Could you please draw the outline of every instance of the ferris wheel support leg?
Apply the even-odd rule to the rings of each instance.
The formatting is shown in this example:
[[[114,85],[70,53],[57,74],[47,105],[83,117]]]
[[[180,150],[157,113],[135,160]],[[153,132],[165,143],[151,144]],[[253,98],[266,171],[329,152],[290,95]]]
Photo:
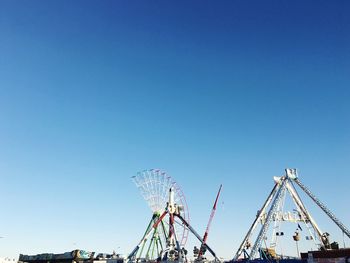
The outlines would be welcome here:
[[[157,241],[157,239],[156,236],[153,242],[153,246],[151,252],[151,258],[153,258],[156,247]]]
[[[170,213],[169,214],[169,237],[170,241],[172,239],[175,232],[174,229],[174,214]]]
[[[159,237],[158,237],[156,245],[157,245],[157,254],[159,257],[162,250],[163,250],[163,246],[161,242]]]
[[[140,258],[142,254],[146,244],[147,239],[145,239],[142,244],[142,246],[139,254],[139,258]]]
[[[220,261],[216,255],[216,253],[207,245],[209,244],[204,243],[203,239],[201,237],[192,227],[181,215],[176,215],[183,223],[194,235],[201,243],[202,244],[204,245],[217,261]]]
[[[164,211],[162,215],[158,218],[156,222],[154,223],[153,228],[157,228],[160,222],[162,222],[163,219],[168,212],[166,211]]]
[[[143,236],[141,240],[131,253],[129,254],[128,259],[132,259],[137,253],[140,248],[140,246],[144,241],[146,237],[151,231],[152,224],[154,221],[156,217],[156,215],[154,214],[151,219]]]
[[[137,251],[139,250],[140,246],[139,245],[135,247],[133,251],[129,254],[128,259],[129,260],[133,259],[134,255],[136,255]]]
[[[156,233],[156,229],[154,229],[153,234],[148,247],[146,255],[146,258],[149,258],[149,254],[151,250],[152,246],[153,245],[154,245]]]
[[[158,228],[157,227],[159,223],[164,217],[166,213],[165,211],[160,217],[154,213],[147,228],[141,240],[132,252],[129,254],[128,259],[132,259],[136,254],[140,248],[141,244],[142,244],[141,255],[145,244],[145,242],[149,236],[152,232],[152,229]],[[157,218],[157,220],[152,226],[152,224]]]
[[[177,237],[176,232],[174,228],[174,224],[172,227],[173,229],[173,233],[174,237],[177,250],[179,253],[179,257],[183,258],[182,257],[183,255],[181,253],[181,247]]]
[[[165,226],[163,221],[161,221],[160,225],[161,223],[161,227],[163,231],[164,236],[166,240],[168,239],[167,230],[166,232]]]

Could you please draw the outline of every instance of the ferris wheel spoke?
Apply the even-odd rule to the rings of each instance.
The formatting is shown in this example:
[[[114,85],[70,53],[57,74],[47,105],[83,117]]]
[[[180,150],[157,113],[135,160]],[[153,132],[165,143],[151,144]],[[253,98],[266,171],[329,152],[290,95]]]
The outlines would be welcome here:
[[[154,214],[158,216],[166,210],[169,199],[169,189],[172,188],[174,195],[174,202],[179,208],[182,217],[189,223],[189,215],[185,197],[181,189],[173,179],[166,173],[158,169],[151,169],[139,172],[137,175],[132,177],[132,179],[142,196]],[[155,230],[155,235],[152,239],[145,240],[145,244],[143,244],[144,250],[142,248],[138,255],[142,258],[142,254],[148,251],[148,256],[153,257],[153,251],[158,257],[159,253],[158,248],[165,249],[171,227],[173,228],[174,235],[181,246],[184,246],[187,240],[188,234],[188,229],[175,216],[174,225],[172,226],[169,225],[169,215],[166,215],[159,223]],[[148,243],[153,241],[153,244]]]

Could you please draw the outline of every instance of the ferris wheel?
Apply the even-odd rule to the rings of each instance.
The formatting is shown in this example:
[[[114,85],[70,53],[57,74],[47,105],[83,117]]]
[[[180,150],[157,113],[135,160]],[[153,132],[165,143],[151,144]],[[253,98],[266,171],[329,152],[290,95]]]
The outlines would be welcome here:
[[[183,222],[182,218],[187,222],[189,222],[189,213],[185,197],[181,189],[171,177],[166,173],[158,169],[150,169],[139,172],[136,176],[131,177],[150,208],[152,212],[152,217],[144,235],[139,244],[130,255],[132,257],[136,259],[144,258],[147,259],[157,259],[163,251],[173,242],[173,246],[183,247],[186,243],[189,233],[188,227]],[[176,209],[176,213],[181,217],[174,217],[173,213],[169,212],[169,206],[170,202]]]

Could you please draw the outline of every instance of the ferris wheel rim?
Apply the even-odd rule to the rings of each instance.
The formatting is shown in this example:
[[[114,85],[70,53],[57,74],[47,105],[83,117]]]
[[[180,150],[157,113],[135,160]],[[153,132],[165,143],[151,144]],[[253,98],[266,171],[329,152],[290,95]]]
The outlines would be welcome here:
[[[143,197],[148,204],[153,213],[159,213],[160,211],[164,211],[164,209],[168,200],[168,193],[170,188],[173,188],[175,195],[175,204],[182,206],[181,212],[181,216],[189,223],[190,220],[188,206],[185,196],[180,186],[175,182],[171,176],[164,171],[157,168],[152,169],[148,169],[138,172],[136,176],[132,176],[132,179],[141,193]],[[178,229],[179,235],[178,240],[181,246],[183,246],[186,244],[189,234],[189,229],[183,225],[181,229]]]

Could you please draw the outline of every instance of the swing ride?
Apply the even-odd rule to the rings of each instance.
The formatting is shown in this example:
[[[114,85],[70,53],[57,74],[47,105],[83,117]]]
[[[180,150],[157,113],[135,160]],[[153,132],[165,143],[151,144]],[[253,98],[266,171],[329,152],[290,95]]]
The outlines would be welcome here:
[[[344,224],[299,180],[296,169],[286,169],[283,177],[274,177],[275,185],[261,208],[258,212],[256,217],[240,245],[232,261],[237,261],[242,259],[249,260],[253,260],[258,258],[263,259],[281,259],[286,258],[283,254],[278,254],[276,250],[278,241],[285,234],[281,229],[281,223],[286,222],[296,223],[297,227],[292,237],[296,245],[297,256],[295,258],[300,258],[298,243],[301,239],[302,224],[309,234],[305,236],[305,239],[313,242],[317,251],[322,251],[339,250],[339,246],[337,242],[330,242],[330,236],[328,232],[323,232],[305,205],[298,193],[295,185],[299,186],[311,199],[338,227],[346,236],[350,238],[350,232]],[[287,195],[291,196],[291,200],[295,207],[292,212],[286,212],[283,210],[285,201]],[[257,234],[253,243],[251,242],[255,230],[257,230],[260,224],[260,229]],[[270,232],[271,240],[269,246],[266,241]],[[350,251],[347,251],[349,257]]]

